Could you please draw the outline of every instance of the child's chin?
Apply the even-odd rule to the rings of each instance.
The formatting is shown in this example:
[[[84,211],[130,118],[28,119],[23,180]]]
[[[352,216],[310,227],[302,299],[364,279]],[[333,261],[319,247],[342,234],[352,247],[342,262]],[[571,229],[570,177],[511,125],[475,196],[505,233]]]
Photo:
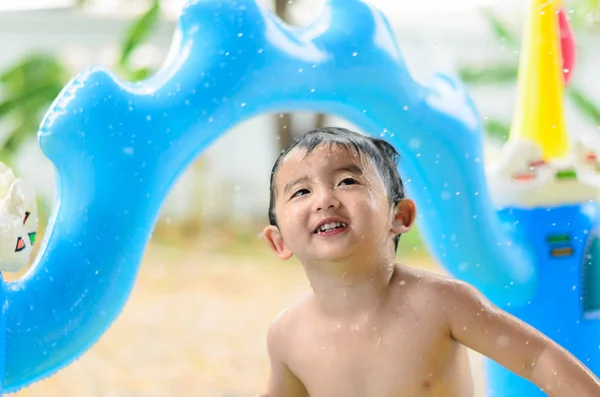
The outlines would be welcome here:
[[[332,262],[338,262],[343,261],[349,258],[352,254],[352,250],[348,248],[342,249],[335,249],[331,248],[333,249],[320,250],[320,252],[316,252],[315,258],[317,261]]]

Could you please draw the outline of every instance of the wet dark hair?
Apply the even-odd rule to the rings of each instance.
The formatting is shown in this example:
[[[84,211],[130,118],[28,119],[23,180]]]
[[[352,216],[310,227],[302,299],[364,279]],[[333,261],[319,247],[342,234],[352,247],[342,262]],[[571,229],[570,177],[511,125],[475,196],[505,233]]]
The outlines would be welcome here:
[[[336,127],[326,127],[309,131],[295,140],[291,145],[281,152],[272,169],[270,179],[270,200],[268,216],[270,224],[278,227],[275,211],[275,187],[274,183],[275,175],[287,154],[295,148],[305,149],[307,155],[320,145],[327,143],[345,148],[354,152],[360,156],[366,156],[375,166],[383,180],[391,206],[394,206],[405,197],[405,193],[403,183],[398,171],[398,163],[399,155],[395,148],[384,140],[366,136],[344,128]],[[400,234],[395,239],[395,250],[397,250]]]

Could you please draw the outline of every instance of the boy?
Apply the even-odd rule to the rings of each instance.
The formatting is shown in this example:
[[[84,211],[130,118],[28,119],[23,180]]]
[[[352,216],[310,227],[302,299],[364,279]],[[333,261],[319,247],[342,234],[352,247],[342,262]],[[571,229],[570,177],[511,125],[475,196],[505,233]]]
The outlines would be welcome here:
[[[456,280],[395,264],[395,253],[400,235],[410,229],[416,214],[415,204],[405,197],[402,183],[397,170],[397,151],[385,141],[368,137],[340,128],[326,128],[308,132],[282,153],[274,166],[271,177],[270,225],[263,231],[267,242],[279,258],[284,260],[296,255],[303,265],[314,292],[280,314],[270,326],[266,341],[272,368],[265,397],[467,397],[474,396],[467,347],[479,352],[536,384],[552,397],[600,397],[600,381],[569,353],[531,327],[493,306],[472,287]]]

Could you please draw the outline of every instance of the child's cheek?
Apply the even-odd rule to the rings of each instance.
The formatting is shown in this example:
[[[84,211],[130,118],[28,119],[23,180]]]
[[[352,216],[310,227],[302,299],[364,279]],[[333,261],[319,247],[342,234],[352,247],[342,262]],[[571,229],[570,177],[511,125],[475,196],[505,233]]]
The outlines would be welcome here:
[[[304,220],[309,214],[309,200],[301,199],[290,205],[288,214],[289,220],[294,223],[297,223]]]
[[[364,201],[364,209],[372,211],[381,211],[381,203],[387,200],[385,196],[378,192],[372,189],[366,189],[366,198]]]

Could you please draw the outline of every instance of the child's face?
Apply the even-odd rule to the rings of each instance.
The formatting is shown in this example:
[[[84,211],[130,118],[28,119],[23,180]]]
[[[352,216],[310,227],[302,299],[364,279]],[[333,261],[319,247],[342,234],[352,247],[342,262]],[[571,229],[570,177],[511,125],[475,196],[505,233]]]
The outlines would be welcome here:
[[[303,261],[317,260],[336,261],[342,260],[354,254],[365,256],[393,250],[393,240],[396,235],[407,231],[414,220],[415,208],[411,200],[404,200],[396,207],[391,206],[384,183],[371,162],[341,146],[325,144],[315,148],[308,156],[303,149],[293,149],[282,162],[275,176],[275,212],[279,228],[272,226],[265,228],[265,238],[281,259],[288,259],[293,254]]]

